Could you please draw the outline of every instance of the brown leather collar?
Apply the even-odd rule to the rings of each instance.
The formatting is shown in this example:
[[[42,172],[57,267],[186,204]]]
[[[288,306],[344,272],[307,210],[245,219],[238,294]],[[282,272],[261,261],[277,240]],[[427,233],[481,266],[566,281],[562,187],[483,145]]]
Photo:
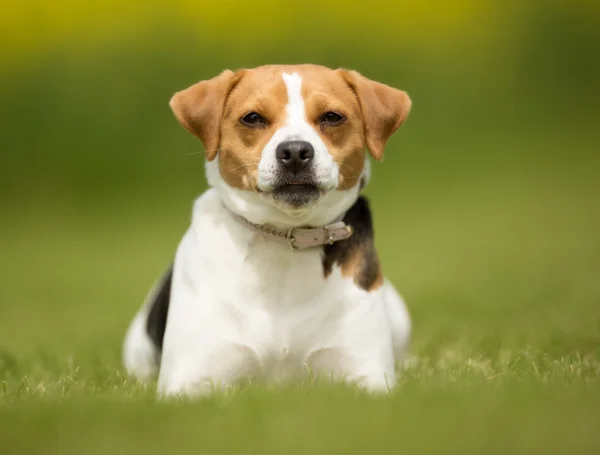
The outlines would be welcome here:
[[[305,249],[334,243],[349,238],[354,232],[352,226],[346,224],[340,219],[322,227],[312,228],[292,228],[288,230],[282,230],[266,225],[261,225],[253,223],[238,214],[233,213],[234,218],[244,225],[262,236],[279,242],[288,244],[292,250],[301,249]]]

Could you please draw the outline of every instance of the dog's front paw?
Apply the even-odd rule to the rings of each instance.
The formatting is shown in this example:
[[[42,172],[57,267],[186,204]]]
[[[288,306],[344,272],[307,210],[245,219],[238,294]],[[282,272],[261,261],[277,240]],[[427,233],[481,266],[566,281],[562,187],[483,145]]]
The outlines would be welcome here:
[[[159,399],[163,400],[176,399],[198,399],[211,397],[215,391],[222,390],[222,386],[214,383],[211,379],[200,379],[202,380],[188,381],[171,381],[168,383],[159,383],[157,394]]]

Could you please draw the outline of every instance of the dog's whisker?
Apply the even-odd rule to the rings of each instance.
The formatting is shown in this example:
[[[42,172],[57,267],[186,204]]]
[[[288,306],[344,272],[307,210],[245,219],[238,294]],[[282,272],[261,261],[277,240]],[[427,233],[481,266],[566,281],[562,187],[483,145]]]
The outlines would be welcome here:
[[[198,152],[192,152],[184,154],[184,156],[188,156],[199,155],[204,155],[205,153],[204,151],[200,151]]]
[[[202,150],[195,152],[190,152],[183,155],[185,156],[189,156],[202,154],[206,154],[209,152],[206,150]],[[215,151],[213,152],[218,153],[222,151],[223,150],[219,148],[213,150]]]
[[[249,167],[258,165],[261,162],[259,161],[256,162],[244,163],[229,169],[223,170],[220,172],[227,174],[241,168],[245,168],[243,167],[249,168]]]
[[[358,176],[362,173],[352,167],[348,165],[343,163],[339,163],[340,168],[341,167],[344,167],[349,169],[353,171],[354,173],[354,174],[350,176]]]

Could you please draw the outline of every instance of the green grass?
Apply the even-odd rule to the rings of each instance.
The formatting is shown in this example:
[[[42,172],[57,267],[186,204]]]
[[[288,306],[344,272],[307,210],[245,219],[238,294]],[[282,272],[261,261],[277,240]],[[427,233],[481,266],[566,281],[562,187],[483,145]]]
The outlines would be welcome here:
[[[0,311],[0,453],[227,453],[455,453],[598,453],[600,412],[600,257],[597,162],[589,156],[568,163],[554,152],[566,144],[546,142],[543,161],[532,151],[525,160],[512,151],[504,162],[472,157],[464,165],[405,160],[397,154],[374,166],[374,180],[368,191],[375,213],[377,240],[385,271],[406,297],[414,320],[413,358],[393,396],[375,399],[350,388],[308,384],[282,389],[259,386],[218,395],[202,403],[155,403],[154,386],[146,387],[123,376],[119,356],[122,335],[152,281],[170,259],[188,221],[191,198],[203,188],[191,180],[179,187],[156,185],[81,201],[57,187],[31,196],[22,195],[23,203],[8,209],[0,229],[1,272]],[[166,172],[199,172],[198,156],[183,160],[165,159]]]

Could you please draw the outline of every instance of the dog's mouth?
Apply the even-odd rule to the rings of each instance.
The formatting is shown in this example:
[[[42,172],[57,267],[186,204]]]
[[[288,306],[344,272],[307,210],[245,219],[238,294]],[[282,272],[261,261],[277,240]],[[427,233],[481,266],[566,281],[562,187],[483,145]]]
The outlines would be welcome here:
[[[286,205],[296,208],[306,205],[314,201],[320,197],[322,191],[316,183],[312,182],[291,181],[279,185],[271,192],[275,200]]]

